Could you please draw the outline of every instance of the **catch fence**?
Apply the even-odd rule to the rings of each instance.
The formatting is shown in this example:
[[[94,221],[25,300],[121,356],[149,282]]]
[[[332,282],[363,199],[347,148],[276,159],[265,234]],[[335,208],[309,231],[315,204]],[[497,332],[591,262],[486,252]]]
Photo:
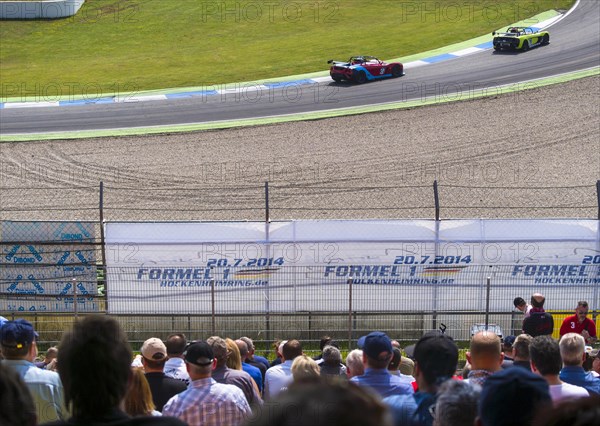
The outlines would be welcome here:
[[[41,348],[56,343],[76,318],[93,312],[115,316],[125,329],[135,349],[150,336],[166,337],[170,332],[184,332],[190,339],[205,338],[214,334],[235,337],[246,335],[254,339],[263,353],[269,350],[271,341],[296,337],[314,348],[322,335],[329,334],[351,349],[357,338],[377,328],[406,344],[414,342],[426,331],[444,326],[457,340],[468,341],[472,324],[485,323],[498,324],[507,335],[519,330],[522,317],[513,311],[512,301],[517,295],[527,299],[534,290],[547,295],[547,309],[555,315],[555,332],[564,316],[571,313],[578,300],[587,299],[594,320],[599,312],[600,257],[591,255],[587,266],[580,262],[549,274],[541,270],[528,275],[514,269],[515,264],[445,264],[446,270],[425,269],[431,265],[372,263],[371,268],[388,268],[385,273],[345,274],[333,270],[325,277],[323,265],[286,265],[265,278],[252,277],[253,286],[244,285],[248,271],[215,265],[208,279],[191,279],[185,271],[177,278],[178,265],[172,266],[174,278],[161,276],[168,267],[162,264],[156,280],[150,276],[152,267],[141,273],[157,290],[150,294],[137,279],[140,267],[109,266],[111,259],[135,255],[135,246],[106,244],[103,224],[120,220],[166,221],[201,220],[257,220],[269,223],[279,216],[333,218],[354,217],[430,217],[440,224],[444,216],[460,217],[476,211],[492,217],[514,217],[512,212],[537,211],[579,217],[600,218],[600,180],[594,185],[563,188],[481,188],[439,184],[388,188],[367,186],[340,188],[331,186],[270,184],[230,188],[135,188],[110,186],[71,188],[65,191],[78,195],[68,203],[19,205],[17,196],[4,198],[0,218],[0,314],[8,318],[24,317],[33,321],[40,334]],[[511,205],[494,205],[496,192],[522,192]],[[49,192],[48,188],[0,188],[4,194],[28,190],[30,196]],[[399,193],[392,206],[377,200],[382,191]],[[169,281],[199,281],[193,286],[170,285]],[[450,204],[443,204],[452,190],[461,194]],[[420,203],[406,204],[404,197]],[[64,195],[64,187],[55,191]]]
[[[209,186],[188,184],[164,186],[142,186],[100,182],[99,186],[41,187],[0,187],[2,202],[0,220],[121,221],[197,221],[218,220],[222,221],[257,220],[315,219],[398,218],[417,219],[428,218],[441,219],[474,218],[600,218],[600,181],[579,186],[486,186],[447,184],[434,181],[430,184],[408,185],[372,185],[355,182],[345,182],[343,186],[332,184],[301,184],[267,182],[253,185]]]

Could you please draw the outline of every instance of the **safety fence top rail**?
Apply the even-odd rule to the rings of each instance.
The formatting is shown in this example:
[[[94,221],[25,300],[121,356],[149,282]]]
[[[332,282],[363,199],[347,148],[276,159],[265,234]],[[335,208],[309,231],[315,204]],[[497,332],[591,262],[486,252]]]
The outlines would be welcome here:
[[[515,186],[492,185],[488,186],[464,185],[434,181],[432,185],[419,184],[375,185],[351,183],[347,186],[305,183],[267,182],[263,185],[251,185],[239,184],[207,186],[126,186],[100,182],[100,186],[44,187],[2,186],[0,190],[4,205],[0,213],[0,219],[42,219],[83,218],[100,221],[109,220],[255,220],[265,217],[269,220],[276,213],[290,217],[309,218],[316,216],[329,218],[378,217],[430,217],[440,221],[444,217],[530,217],[534,216],[581,217],[600,219],[600,181],[586,185],[558,186],[525,185]]]

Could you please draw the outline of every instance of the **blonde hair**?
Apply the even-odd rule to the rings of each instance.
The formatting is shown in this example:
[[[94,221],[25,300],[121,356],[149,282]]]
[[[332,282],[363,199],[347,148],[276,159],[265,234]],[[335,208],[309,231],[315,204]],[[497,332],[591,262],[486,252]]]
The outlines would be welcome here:
[[[227,351],[228,355],[226,363],[227,367],[237,370],[242,370],[241,354],[237,345],[234,340],[230,339],[231,338],[226,338]]]
[[[318,380],[320,376],[320,368],[318,364],[311,358],[303,354],[296,357],[293,362],[291,368],[292,375],[295,383],[300,382],[310,382]]]
[[[132,417],[150,415],[155,410],[155,406],[153,402],[151,390],[142,368],[132,368],[130,382],[124,399],[125,412]]]
[[[561,357],[565,366],[576,366],[581,364],[583,360],[583,355],[585,351],[585,341],[582,336],[576,333],[566,333],[560,340],[559,344]]]

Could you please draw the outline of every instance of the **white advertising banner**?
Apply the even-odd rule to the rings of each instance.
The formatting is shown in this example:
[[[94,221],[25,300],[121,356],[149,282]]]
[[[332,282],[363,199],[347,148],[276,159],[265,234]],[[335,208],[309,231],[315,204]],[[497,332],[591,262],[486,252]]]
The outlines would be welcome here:
[[[374,221],[318,221],[207,223],[106,223],[107,259],[107,290],[109,311],[113,313],[196,313],[200,314],[257,312],[348,311],[349,303],[355,311],[480,310],[484,307],[486,279],[491,277],[494,287],[491,310],[506,310],[506,301],[520,295],[526,297],[533,292],[543,290],[552,309],[572,309],[573,300],[565,301],[565,294],[572,290],[574,300],[586,299],[595,307],[600,286],[600,246],[598,220],[458,220],[437,222],[426,220]],[[352,300],[348,301],[350,280],[352,285]],[[462,297],[467,290],[470,297]]]

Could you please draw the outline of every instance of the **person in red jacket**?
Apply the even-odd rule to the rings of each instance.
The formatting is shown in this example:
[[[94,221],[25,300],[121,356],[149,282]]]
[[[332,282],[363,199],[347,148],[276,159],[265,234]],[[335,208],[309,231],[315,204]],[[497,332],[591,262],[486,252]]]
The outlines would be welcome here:
[[[584,337],[586,344],[592,344],[596,342],[597,338],[595,323],[591,319],[587,318],[589,307],[587,301],[579,301],[574,315],[565,318],[560,329],[560,337],[568,333],[576,333],[581,335]]]

